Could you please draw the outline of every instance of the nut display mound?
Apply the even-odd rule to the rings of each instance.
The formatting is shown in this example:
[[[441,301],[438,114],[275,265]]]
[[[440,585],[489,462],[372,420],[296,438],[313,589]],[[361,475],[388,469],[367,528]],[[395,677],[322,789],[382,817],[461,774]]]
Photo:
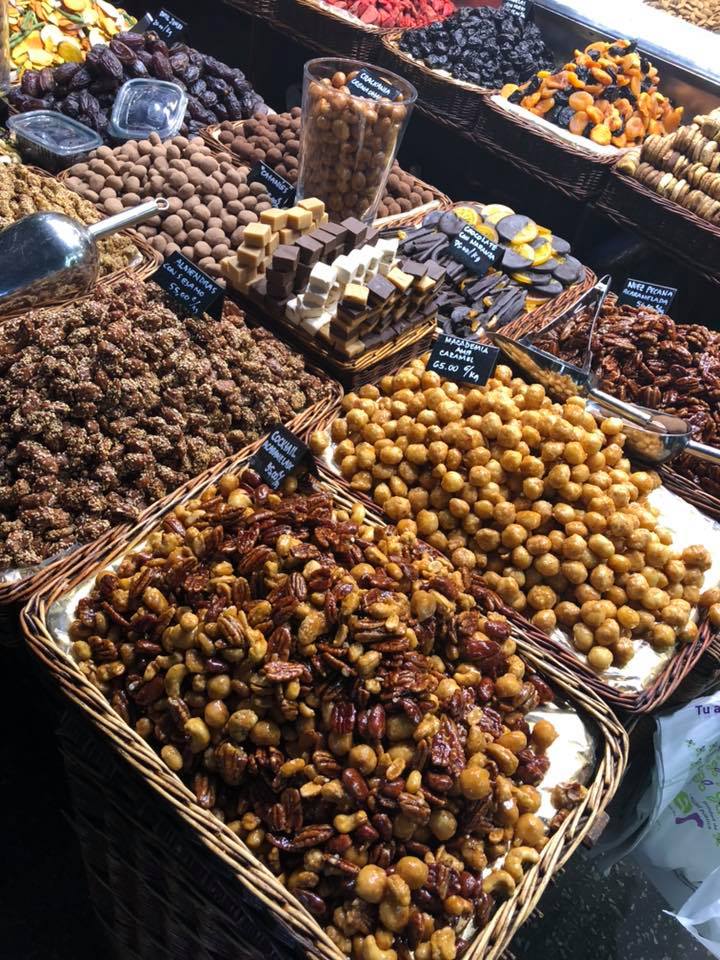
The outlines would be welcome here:
[[[444,213],[433,211],[425,217],[420,227],[402,230],[401,253],[423,263],[436,262],[445,267],[448,283],[437,299],[440,327],[448,334],[471,339],[480,336],[487,330],[495,330],[516,319],[524,312],[537,308],[584,278],[586,269],[570,252],[570,244],[530,219],[501,204],[481,204],[469,203]],[[490,269],[484,277],[479,277],[451,255],[450,245],[468,223],[502,249],[503,255],[496,269]]]
[[[698,324],[689,325],[677,324],[670,318],[647,308],[638,308],[606,302],[597,320],[591,345],[593,367],[604,389],[621,399],[673,414],[688,422],[693,439],[716,447],[720,446],[720,415],[717,409],[717,397],[720,390],[720,334]],[[534,342],[539,348],[580,365],[585,361],[591,317],[586,309],[562,327],[556,327]],[[720,497],[720,467],[694,457],[682,455],[672,461],[673,469],[687,477],[713,496]]]
[[[237,308],[219,320],[176,315],[158,286],[127,279],[63,308],[33,310],[3,324],[0,333],[0,514],[0,570],[30,566],[72,546],[94,539],[118,522],[136,518],[141,509],[259,437],[278,422],[285,422],[327,394],[328,384],[307,372],[302,359],[265,331],[248,329]]]
[[[43,3],[36,0],[8,0],[8,13],[11,55],[14,65],[20,70],[51,67],[67,62],[80,62],[95,44],[107,42],[120,32],[130,30],[136,22],[134,17],[104,0],[59,0],[57,4]]]
[[[481,572],[486,583],[510,605],[548,634],[560,625],[596,672],[627,664],[634,654],[634,640],[647,639],[658,651],[695,640],[699,631],[690,614],[699,599],[705,571],[712,565],[709,552],[700,544],[675,552],[670,532],[662,527],[648,495],[661,484],[657,474],[634,470],[623,451],[622,421],[612,417],[597,422],[577,396],[562,404],[552,403],[541,385],[526,383],[501,364],[484,387],[470,389],[442,379],[419,358],[393,376],[383,377],[378,387],[367,385],[343,398],[344,415],[332,423],[333,459],[352,489],[371,496],[400,530],[415,533],[449,556],[455,566]]]
[[[250,116],[264,105],[261,97],[254,91],[242,72],[181,43],[169,47],[155,32],[144,33],[123,32],[114,37],[109,44],[96,43],[82,61],[64,63],[57,67],[44,66],[42,70],[27,70],[23,75],[20,86],[11,88],[8,98],[12,106],[20,112],[39,109],[54,109],[82,122],[106,138],[111,110],[118,90],[127,80],[150,77],[179,84],[189,94],[182,134],[193,134],[203,127],[228,119],[239,119]]]
[[[79,197],[71,190],[50,176],[44,176],[18,163],[0,163],[0,229],[30,214],[47,211],[58,212],[87,224],[96,223],[100,218],[93,204]],[[140,255],[138,249],[129,237],[120,234],[99,240],[100,275],[104,276],[125,269],[139,260]]]
[[[537,70],[552,69],[553,58],[538,27],[532,21],[524,21],[502,5],[498,8],[483,6],[478,8],[463,7],[450,17],[421,28],[404,32],[399,41],[399,49],[434,70],[446,71],[452,78],[486,88],[497,89],[510,80],[528,77]]]
[[[629,174],[659,195],[675,202],[703,219],[715,224],[720,224],[720,110],[714,110],[710,114],[695,116],[693,123],[665,136],[648,136],[639,151],[632,151],[618,161],[617,168],[620,172]]]
[[[212,276],[220,277],[220,264],[241,241],[244,227],[257,221],[261,213],[271,208],[271,201],[264,187],[258,183],[247,183],[247,169],[234,165],[229,154],[214,154],[199,136],[191,139],[181,136],[163,143],[154,132],[148,140],[130,141],[114,149],[102,146],[86,161],[70,167],[64,179],[66,185],[110,215],[144,200],[162,195],[168,198],[168,211],[145,222],[138,230],[158,252],[165,256],[178,250]]]
[[[644,0],[650,5],[702,28],[715,32],[720,34],[720,7],[712,0]]]
[[[523,84],[507,83],[501,93],[510,101],[578,136],[585,137],[602,146],[626,147],[641,143],[648,134],[662,134],[673,131],[679,126],[683,112],[683,107],[673,108],[671,101],[659,91],[660,78],[657,69],[637,50],[635,41],[617,40],[613,42],[599,41],[588,45],[583,52],[576,49],[573,60],[556,73],[541,72]]]
[[[261,160],[291,183],[296,183],[298,174],[301,124],[301,108],[294,108],[289,113],[275,114],[259,113],[241,124],[228,122],[223,123],[216,134],[218,142],[244,163],[252,165]],[[382,198],[375,213],[378,218],[400,215],[436,199],[436,195],[410,174],[404,171],[395,160],[391,168]]]
[[[554,697],[550,688],[518,655],[508,621],[485,606],[488,593],[475,578],[457,571],[410,533],[365,525],[363,508],[337,509],[329,493],[304,489],[280,497],[249,472],[225,475],[213,487],[170,514],[137,553],[126,555],[117,570],[100,573],[90,595],[79,601],[69,633],[80,669],[106,693],[116,710],[192,788],[200,805],[220,817],[318,920],[340,950],[351,956],[393,958],[410,948],[420,957],[455,957],[464,931],[484,926],[496,902],[512,893],[569,811],[563,808],[549,825],[539,816],[541,784],[551,764],[546,752],[558,735],[549,720],[529,721],[527,714]],[[571,808],[587,794],[583,785],[556,792],[556,799]]]

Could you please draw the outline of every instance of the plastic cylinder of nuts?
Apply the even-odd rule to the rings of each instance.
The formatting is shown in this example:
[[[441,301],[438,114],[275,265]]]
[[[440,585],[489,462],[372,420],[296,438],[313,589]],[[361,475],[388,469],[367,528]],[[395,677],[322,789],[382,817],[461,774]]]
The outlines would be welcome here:
[[[304,78],[298,197],[318,197],[325,202],[330,219],[337,222],[351,216],[367,221],[373,220],[417,96],[415,88],[402,77],[370,64],[345,59],[322,58],[309,61],[304,67]],[[353,81],[362,82],[362,89],[379,95],[388,89],[391,96],[361,96],[347,87]]]

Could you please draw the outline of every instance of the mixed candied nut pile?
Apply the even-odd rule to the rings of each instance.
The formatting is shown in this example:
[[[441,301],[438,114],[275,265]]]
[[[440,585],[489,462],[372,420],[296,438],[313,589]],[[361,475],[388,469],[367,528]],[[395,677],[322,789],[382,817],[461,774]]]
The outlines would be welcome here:
[[[712,558],[702,545],[673,551],[671,532],[659,525],[658,512],[646,498],[661,482],[656,474],[634,470],[623,452],[622,421],[613,417],[597,422],[577,396],[564,404],[552,403],[541,385],[526,383],[501,364],[483,388],[463,388],[425,369],[425,361],[419,358],[394,375],[383,376],[379,388],[368,384],[343,399],[344,415],[331,425],[335,462],[353,490],[370,495],[402,531],[415,533],[449,556],[456,567],[481,570],[485,581],[514,609],[526,613],[537,627],[549,633],[559,625],[570,632],[574,646],[597,672],[626,664],[634,654],[633,638],[647,639],[658,651],[696,638],[699,629],[690,616]],[[312,436],[315,451],[327,446],[331,438],[322,433]]]
[[[341,950],[363,960],[394,959],[414,948],[418,960],[454,959],[466,923],[485,924],[496,899],[511,894],[557,828],[587,793],[580,784],[563,784],[552,791],[558,811],[549,828],[539,816],[539,785],[550,765],[545,753],[558,734],[547,719],[530,724],[525,715],[554,695],[517,653],[507,620],[491,610],[493,598],[470,571],[458,571],[411,533],[366,526],[363,508],[335,509],[327,492],[272,494],[251,471],[226,475],[198,498],[176,508],[138,552],[125,558],[116,572],[100,572],[90,595],[80,601],[69,633],[80,669],[106,693],[114,707],[192,787],[200,804],[226,822],[320,921]]]
[[[43,176],[21,164],[0,164],[0,230],[12,223],[31,214],[50,211],[61,213],[87,224],[96,223],[101,218],[93,205],[50,176]],[[100,276],[125,269],[138,259],[139,251],[133,242],[121,233],[98,241]]]
[[[0,569],[31,565],[76,544],[96,538],[117,522],[135,518],[141,509],[264,434],[273,424],[284,422],[326,394],[327,384],[305,370],[303,360],[265,331],[248,329],[239,311],[227,310],[221,320],[180,316],[168,308],[164,293],[156,286],[127,278],[110,289],[99,288],[94,296],[61,308],[33,310],[4,324],[0,333]]]

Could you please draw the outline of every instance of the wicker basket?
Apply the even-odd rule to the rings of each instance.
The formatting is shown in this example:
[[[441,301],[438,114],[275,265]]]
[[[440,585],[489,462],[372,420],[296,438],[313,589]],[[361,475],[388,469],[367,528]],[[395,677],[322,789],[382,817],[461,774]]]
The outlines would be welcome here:
[[[341,960],[341,955],[317,923],[232,831],[197,804],[195,797],[132,728],[124,724],[106,700],[55,642],[48,621],[53,602],[140,541],[155,527],[163,511],[156,510],[100,563],[94,560],[70,578],[62,576],[30,601],[22,615],[22,625],[30,648],[75,709],[60,735],[75,806],[75,824],[81,841],[96,911],[123,947],[123,956],[139,960],[215,960],[238,955],[249,958],[305,956]],[[499,960],[519,926],[529,917],[547,885],[581,842],[590,839],[620,781],[627,758],[627,736],[612,714],[578,678],[555,666],[545,667],[536,649],[520,635],[517,643],[524,658],[591,723],[598,741],[597,763],[586,798],[565,820],[509,900],[503,903],[469,948],[469,956]],[[194,495],[222,474],[217,468],[203,476],[185,498]],[[346,506],[350,501],[339,487],[328,484],[338,503]]]
[[[120,541],[134,526],[130,523],[114,527],[97,540],[79,546],[71,551],[48,561],[37,569],[13,583],[0,584],[0,606],[19,603],[43,588],[61,572],[68,576],[85,564],[93,562],[101,555],[109,550],[113,544]],[[328,382],[330,389],[328,398],[315,402],[288,422],[286,426],[300,437],[305,437],[338,406],[342,393],[340,385],[329,379],[325,372],[307,364],[308,370]],[[145,509],[141,515],[139,522],[148,514],[153,515],[197,481],[192,478],[181,487]],[[265,438],[260,438],[242,451],[246,455],[260,446]],[[226,300],[227,309],[240,312],[238,308],[232,301]]]
[[[419,191],[430,191],[433,195],[433,200],[403,213],[380,218],[374,222],[374,226],[381,229],[411,225],[421,219],[428,213],[434,210],[449,210],[453,203],[448,196],[432,185],[414,176],[414,186]],[[225,145],[219,142],[220,124],[215,124],[203,129],[200,134],[205,143],[216,153],[225,152],[230,153],[239,163],[247,165],[248,161],[244,160],[234,153]],[[240,120],[232,122],[235,129],[242,134],[244,121]]]
[[[288,33],[298,42],[327,55],[336,56],[365,61],[376,62],[383,30],[372,25],[363,24],[328,5],[312,0],[277,0],[275,12],[272,25],[284,32]]]
[[[486,94],[484,98],[487,109],[485,121],[486,136],[483,141],[488,147],[521,170],[550,185],[569,197],[582,201],[592,200],[600,195],[620,151],[605,155],[583,145],[581,137],[575,145],[554,131],[551,124],[541,124],[535,116],[525,110],[522,117],[496,101],[495,95]]]
[[[463,132],[474,140],[484,142],[486,134],[487,103],[483,96],[493,91],[444,75],[416,60],[400,49],[399,43],[404,31],[395,29],[382,36],[383,59],[384,65],[405,77],[415,86],[418,92],[418,107],[433,119],[448,126],[456,132]]]
[[[245,14],[271,20],[274,18],[278,5],[278,0],[222,0],[226,5],[238,10]]]
[[[110,273],[100,278],[97,282],[97,286],[104,286],[111,285],[123,277],[132,276],[141,279],[147,279],[160,265],[162,258],[136,230],[123,230],[120,235],[124,236],[131,240],[136,247],[138,252],[135,262],[121,270]],[[60,180],[62,183],[62,177],[56,177],[41,168],[31,166],[27,168],[40,177]],[[22,309],[0,313],[0,322],[16,317],[26,311]],[[48,306],[58,306],[75,301],[77,297],[70,297],[44,304]],[[105,219],[105,213],[98,220]]]
[[[714,283],[720,283],[720,226],[703,219],[676,203],[660,195],[632,177],[613,169],[595,203],[597,209],[614,221],[638,232],[669,253],[673,259],[678,259],[686,263],[693,272],[699,273]]]

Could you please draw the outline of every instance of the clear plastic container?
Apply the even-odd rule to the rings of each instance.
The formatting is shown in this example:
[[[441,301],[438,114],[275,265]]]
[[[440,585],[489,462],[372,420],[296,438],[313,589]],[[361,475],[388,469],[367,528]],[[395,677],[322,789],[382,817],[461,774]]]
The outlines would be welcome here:
[[[182,87],[175,83],[152,79],[132,79],[124,84],[118,92],[113,107],[108,132],[111,138],[123,142],[134,139],[146,139],[150,133],[156,132],[162,140],[170,139],[177,134],[184,120],[188,97]]]
[[[95,131],[76,120],[54,111],[38,110],[8,117],[7,126],[15,135],[18,150],[25,161],[53,172],[61,170],[80,161],[91,151],[102,145],[102,139]]]
[[[339,222],[350,215],[370,222],[374,217],[417,96],[417,91],[407,80],[378,66],[348,59],[320,58],[307,62],[304,71],[303,107],[298,185],[298,198],[316,196],[324,201],[331,219]]]

